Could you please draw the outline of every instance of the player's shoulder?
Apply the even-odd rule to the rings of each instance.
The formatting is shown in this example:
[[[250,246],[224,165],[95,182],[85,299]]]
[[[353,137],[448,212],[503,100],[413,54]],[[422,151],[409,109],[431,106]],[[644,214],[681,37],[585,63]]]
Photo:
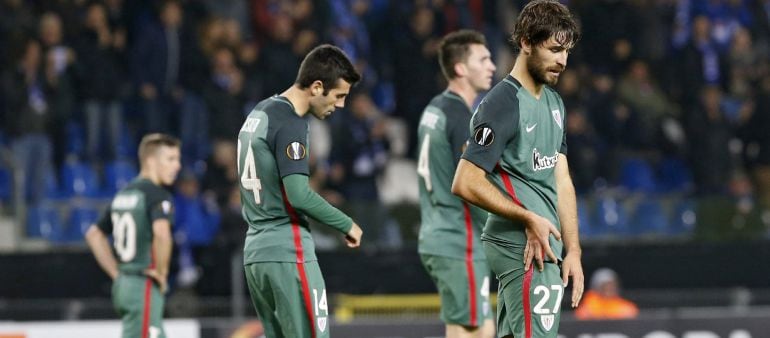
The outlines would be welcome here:
[[[149,202],[157,200],[171,200],[172,198],[171,193],[165,188],[154,183],[149,180],[145,179],[140,179],[136,181],[135,188],[140,191],[144,194],[147,201]]]
[[[480,105],[490,105],[504,107],[508,107],[510,110],[512,104],[516,104],[512,107],[518,107],[518,95],[521,90],[523,90],[521,85],[516,79],[509,75],[507,75],[504,79],[500,81],[494,86],[490,90],[481,101]]]
[[[560,101],[562,101],[562,99],[560,95],[553,87],[546,85],[542,86],[544,87],[546,94],[555,98]]]
[[[446,90],[434,98],[434,106],[435,106],[443,111],[449,121],[460,116],[465,116],[471,113],[469,108],[462,97],[452,91]]]
[[[294,113],[294,106],[289,100],[282,96],[274,95],[259,102],[249,115],[259,114],[263,114],[268,117],[270,125],[279,125],[288,121],[294,121],[299,120],[303,121],[303,119]]]

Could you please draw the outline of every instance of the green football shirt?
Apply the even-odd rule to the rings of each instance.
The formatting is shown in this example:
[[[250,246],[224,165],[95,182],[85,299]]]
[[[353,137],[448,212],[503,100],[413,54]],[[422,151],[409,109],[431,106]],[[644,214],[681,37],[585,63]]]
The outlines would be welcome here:
[[[154,261],[152,248],[153,234],[153,221],[160,219],[166,219],[173,223],[173,200],[171,194],[163,188],[144,178],[137,178],[118,192],[98,221],[97,226],[106,234],[113,234],[113,245],[118,259],[120,273],[141,274],[145,269],[154,268]]]
[[[433,98],[422,114],[418,130],[418,165],[421,217],[418,251],[422,254],[428,254],[460,259],[484,260],[484,254],[480,244],[480,236],[487,212],[466,203],[451,193],[451,186],[456,168],[469,137],[468,126],[471,116],[471,111],[462,98],[457,94],[447,90]]]
[[[482,101],[473,116],[470,124],[471,138],[463,158],[484,169],[489,179],[516,203],[529,210],[549,220],[559,229],[561,229],[557,211],[557,194],[555,182],[555,168],[559,153],[567,155],[566,133],[564,129],[565,109],[560,96],[550,87],[544,86],[541,97],[537,99],[524,89],[518,81],[509,75],[492,89]],[[526,243],[524,225],[491,213],[485,225],[482,240],[509,246],[524,247]],[[550,241],[551,247],[557,257],[561,257],[563,244],[551,237]]]

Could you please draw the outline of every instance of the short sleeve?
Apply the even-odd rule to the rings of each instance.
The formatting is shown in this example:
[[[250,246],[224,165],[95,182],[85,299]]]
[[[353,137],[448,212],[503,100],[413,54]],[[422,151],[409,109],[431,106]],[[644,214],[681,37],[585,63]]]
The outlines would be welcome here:
[[[565,108],[562,100],[560,98],[561,111],[565,112],[563,118],[562,127],[563,125],[563,132],[562,141],[559,152],[560,153],[566,156],[567,156],[568,152],[567,137],[566,132],[567,112]]]
[[[97,221],[96,225],[103,233],[108,235],[112,234],[113,228],[112,220],[111,215],[111,206],[107,206]]]
[[[490,174],[499,161],[506,146],[516,135],[518,129],[519,111],[518,100],[514,97],[512,102],[490,99],[488,95],[479,105],[470,122],[470,135],[468,141],[468,146],[462,157],[480,167]]]
[[[278,175],[282,178],[292,174],[300,174],[309,175],[308,152],[307,144],[308,130],[308,124],[303,120],[297,120],[301,123],[287,123],[279,127],[275,134],[274,139],[273,149],[278,169]]]
[[[157,187],[156,191],[151,192],[151,196],[148,200],[148,206],[150,221],[151,222],[161,219],[165,219],[171,222],[173,222],[175,210],[172,197],[168,192],[159,187]]]

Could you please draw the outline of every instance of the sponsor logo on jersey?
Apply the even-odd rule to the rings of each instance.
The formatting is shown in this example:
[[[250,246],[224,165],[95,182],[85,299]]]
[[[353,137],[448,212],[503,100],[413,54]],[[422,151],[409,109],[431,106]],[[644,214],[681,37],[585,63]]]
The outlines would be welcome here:
[[[139,200],[139,196],[135,194],[118,194],[114,199],[111,205],[112,209],[124,210],[131,209],[135,208]]]
[[[288,158],[296,161],[304,159],[306,156],[306,150],[305,146],[301,143],[296,141],[289,144],[286,149],[286,153]]]
[[[436,124],[439,120],[439,116],[433,112],[427,111],[423,114],[422,120],[421,118],[420,124],[432,129],[435,129]]]
[[[552,168],[556,165],[558,158],[558,153],[556,153],[552,156],[543,155],[539,153],[536,147],[533,151],[533,170],[536,171]]]
[[[247,118],[242,127],[240,131],[253,133],[254,132],[261,121],[261,119],[253,118]]]
[[[474,141],[478,144],[482,146],[487,146],[491,145],[494,141],[494,132],[491,128],[487,127],[478,127],[474,133]]]
[[[540,315],[541,324],[545,330],[546,331],[550,331],[554,324],[555,320],[555,315],[553,314],[550,314],[546,315]]]
[[[559,109],[554,109],[556,110],[552,110],[552,115],[556,123],[560,129],[563,129],[562,123],[562,119],[561,114]]]

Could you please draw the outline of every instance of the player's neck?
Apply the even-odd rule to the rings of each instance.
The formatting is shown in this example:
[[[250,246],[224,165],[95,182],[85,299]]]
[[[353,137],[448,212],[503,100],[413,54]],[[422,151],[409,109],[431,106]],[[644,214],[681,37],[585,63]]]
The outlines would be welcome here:
[[[531,95],[537,99],[539,99],[541,95],[543,87],[543,84],[539,84],[536,82],[527,68],[526,63],[527,65],[526,58],[520,53],[516,60],[516,61],[510,75],[521,83],[521,84]]]
[[[478,93],[468,82],[461,79],[454,79],[449,82],[447,89],[459,95],[465,102],[468,107],[472,107],[475,100],[478,95]]]
[[[146,179],[150,181],[154,184],[160,186],[161,186],[160,177],[159,179],[158,175],[154,175],[148,170],[141,170],[138,177]]]
[[[293,106],[297,115],[303,117],[309,110],[309,95],[306,90],[300,89],[297,85],[293,85],[279,95],[282,96],[289,100]]]

